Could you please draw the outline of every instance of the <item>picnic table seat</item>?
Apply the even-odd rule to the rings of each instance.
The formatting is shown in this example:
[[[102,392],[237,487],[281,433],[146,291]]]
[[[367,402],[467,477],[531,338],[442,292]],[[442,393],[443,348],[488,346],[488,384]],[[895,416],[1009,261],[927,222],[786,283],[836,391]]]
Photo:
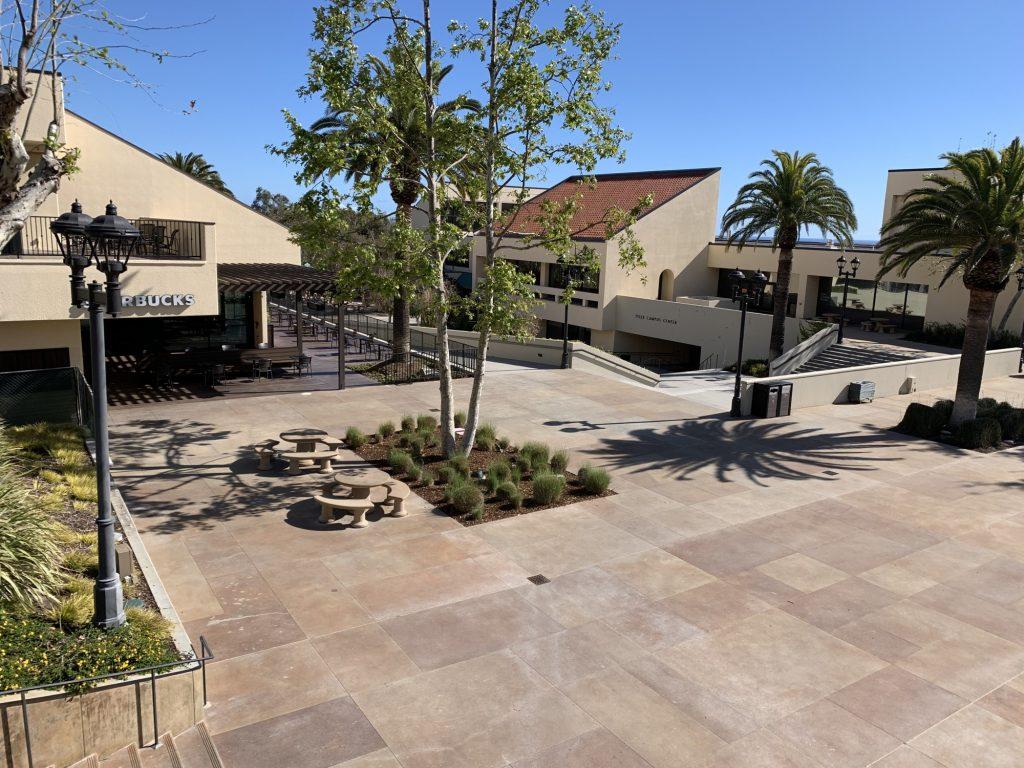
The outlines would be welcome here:
[[[289,461],[288,474],[293,475],[301,474],[302,470],[319,463],[319,471],[325,473],[333,471],[331,460],[337,457],[337,450],[329,449],[304,452],[296,451],[281,452],[281,457]]]
[[[387,494],[384,503],[392,505],[392,510],[388,515],[395,517],[403,517],[408,514],[404,508],[405,500],[411,495],[411,490],[407,484],[399,480],[393,480],[386,484]]]
[[[273,460],[279,454],[275,446],[279,445],[279,440],[273,439],[266,439],[253,444],[249,447],[255,452],[259,459],[258,470],[265,471],[271,469]]]
[[[321,505],[320,522],[325,524],[333,521],[335,511],[340,512],[342,516],[350,513],[353,517],[352,528],[362,528],[368,525],[365,519],[365,515],[375,505],[371,499],[336,498],[332,496],[318,495],[313,498]]]
[[[345,441],[340,438],[326,436],[318,439],[319,441],[330,449],[336,450],[344,447]]]

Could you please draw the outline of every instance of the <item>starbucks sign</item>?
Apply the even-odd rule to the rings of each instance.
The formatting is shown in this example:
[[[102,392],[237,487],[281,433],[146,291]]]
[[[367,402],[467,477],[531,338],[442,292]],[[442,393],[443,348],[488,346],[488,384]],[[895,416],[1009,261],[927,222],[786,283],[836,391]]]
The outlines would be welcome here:
[[[122,307],[154,308],[167,307],[185,307],[192,306],[195,302],[194,294],[140,294],[138,295],[122,295]]]

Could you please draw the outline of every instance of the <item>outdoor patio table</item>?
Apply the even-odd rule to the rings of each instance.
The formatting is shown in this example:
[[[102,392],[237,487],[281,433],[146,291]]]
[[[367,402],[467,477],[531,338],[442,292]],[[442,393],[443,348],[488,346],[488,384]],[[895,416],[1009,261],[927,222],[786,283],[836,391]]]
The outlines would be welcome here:
[[[296,452],[312,452],[316,450],[316,445],[319,438],[327,436],[327,432],[323,430],[311,428],[301,428],[285,431],[280,434],[280,439],[287,442],[296,443]]]
[[[339,472],[334,475],[335,482],[350,488],[352,498],[369,498],[373,489],[384,486],[391,480],[391,476],[382,470],[370,467],[366,467]]]

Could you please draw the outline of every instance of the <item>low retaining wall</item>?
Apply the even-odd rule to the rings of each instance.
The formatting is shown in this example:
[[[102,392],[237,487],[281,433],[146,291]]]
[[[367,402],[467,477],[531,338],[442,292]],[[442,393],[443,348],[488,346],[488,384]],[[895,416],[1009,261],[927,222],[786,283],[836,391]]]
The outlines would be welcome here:
[[[915,377],[915,390],[926,390],[955,386],[961,355],[944,355],[889,363],[756,379],[746,377],[743,381],[742,403],[744,415],[749,415],[753,384],[786,381],[793,382],[792,409],[847,402],[849,384],[854,381],[871,380],[876,384],[876,398],[909,393],[909,377]],[[997,378],[1017,373],[1020,356],[1020,348],[988,351],[983,375],[985,379]]]
[[[103,757],[129,744],[149,743],[163,733],[181,733],[203,718],[204,689],[201,669],[185,669],[171,676],[159,677],[156,682],[156,703],[160,733],[154,734],[154,721],[152,683],[148,675],[101,685],[84,693],[70,696],[60,690],[35,692],[27,697],[34,766],[67,766],[93,754]],[[174,643],[184,655],[193,649],[151,561],[119,492],[115,490],[112,496],[112,507],[134,553],[138,569],[145,578],[163,615],[172,622]],[[0,764],[4,768],[29,768],[25,746],[24,721],[20,697],[12,696],[0,700],[0,733],[2,737]]]

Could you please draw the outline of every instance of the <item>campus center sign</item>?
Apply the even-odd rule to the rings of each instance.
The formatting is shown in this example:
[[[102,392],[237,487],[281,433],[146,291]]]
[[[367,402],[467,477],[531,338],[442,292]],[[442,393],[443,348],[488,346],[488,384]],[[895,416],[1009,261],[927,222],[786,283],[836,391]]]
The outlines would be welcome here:
[[[167,307],[186,307],[191,306],[196,302],[193,294],[151,294],[147,295],[122,295],[122,307],[148,307],[152,308]]]

